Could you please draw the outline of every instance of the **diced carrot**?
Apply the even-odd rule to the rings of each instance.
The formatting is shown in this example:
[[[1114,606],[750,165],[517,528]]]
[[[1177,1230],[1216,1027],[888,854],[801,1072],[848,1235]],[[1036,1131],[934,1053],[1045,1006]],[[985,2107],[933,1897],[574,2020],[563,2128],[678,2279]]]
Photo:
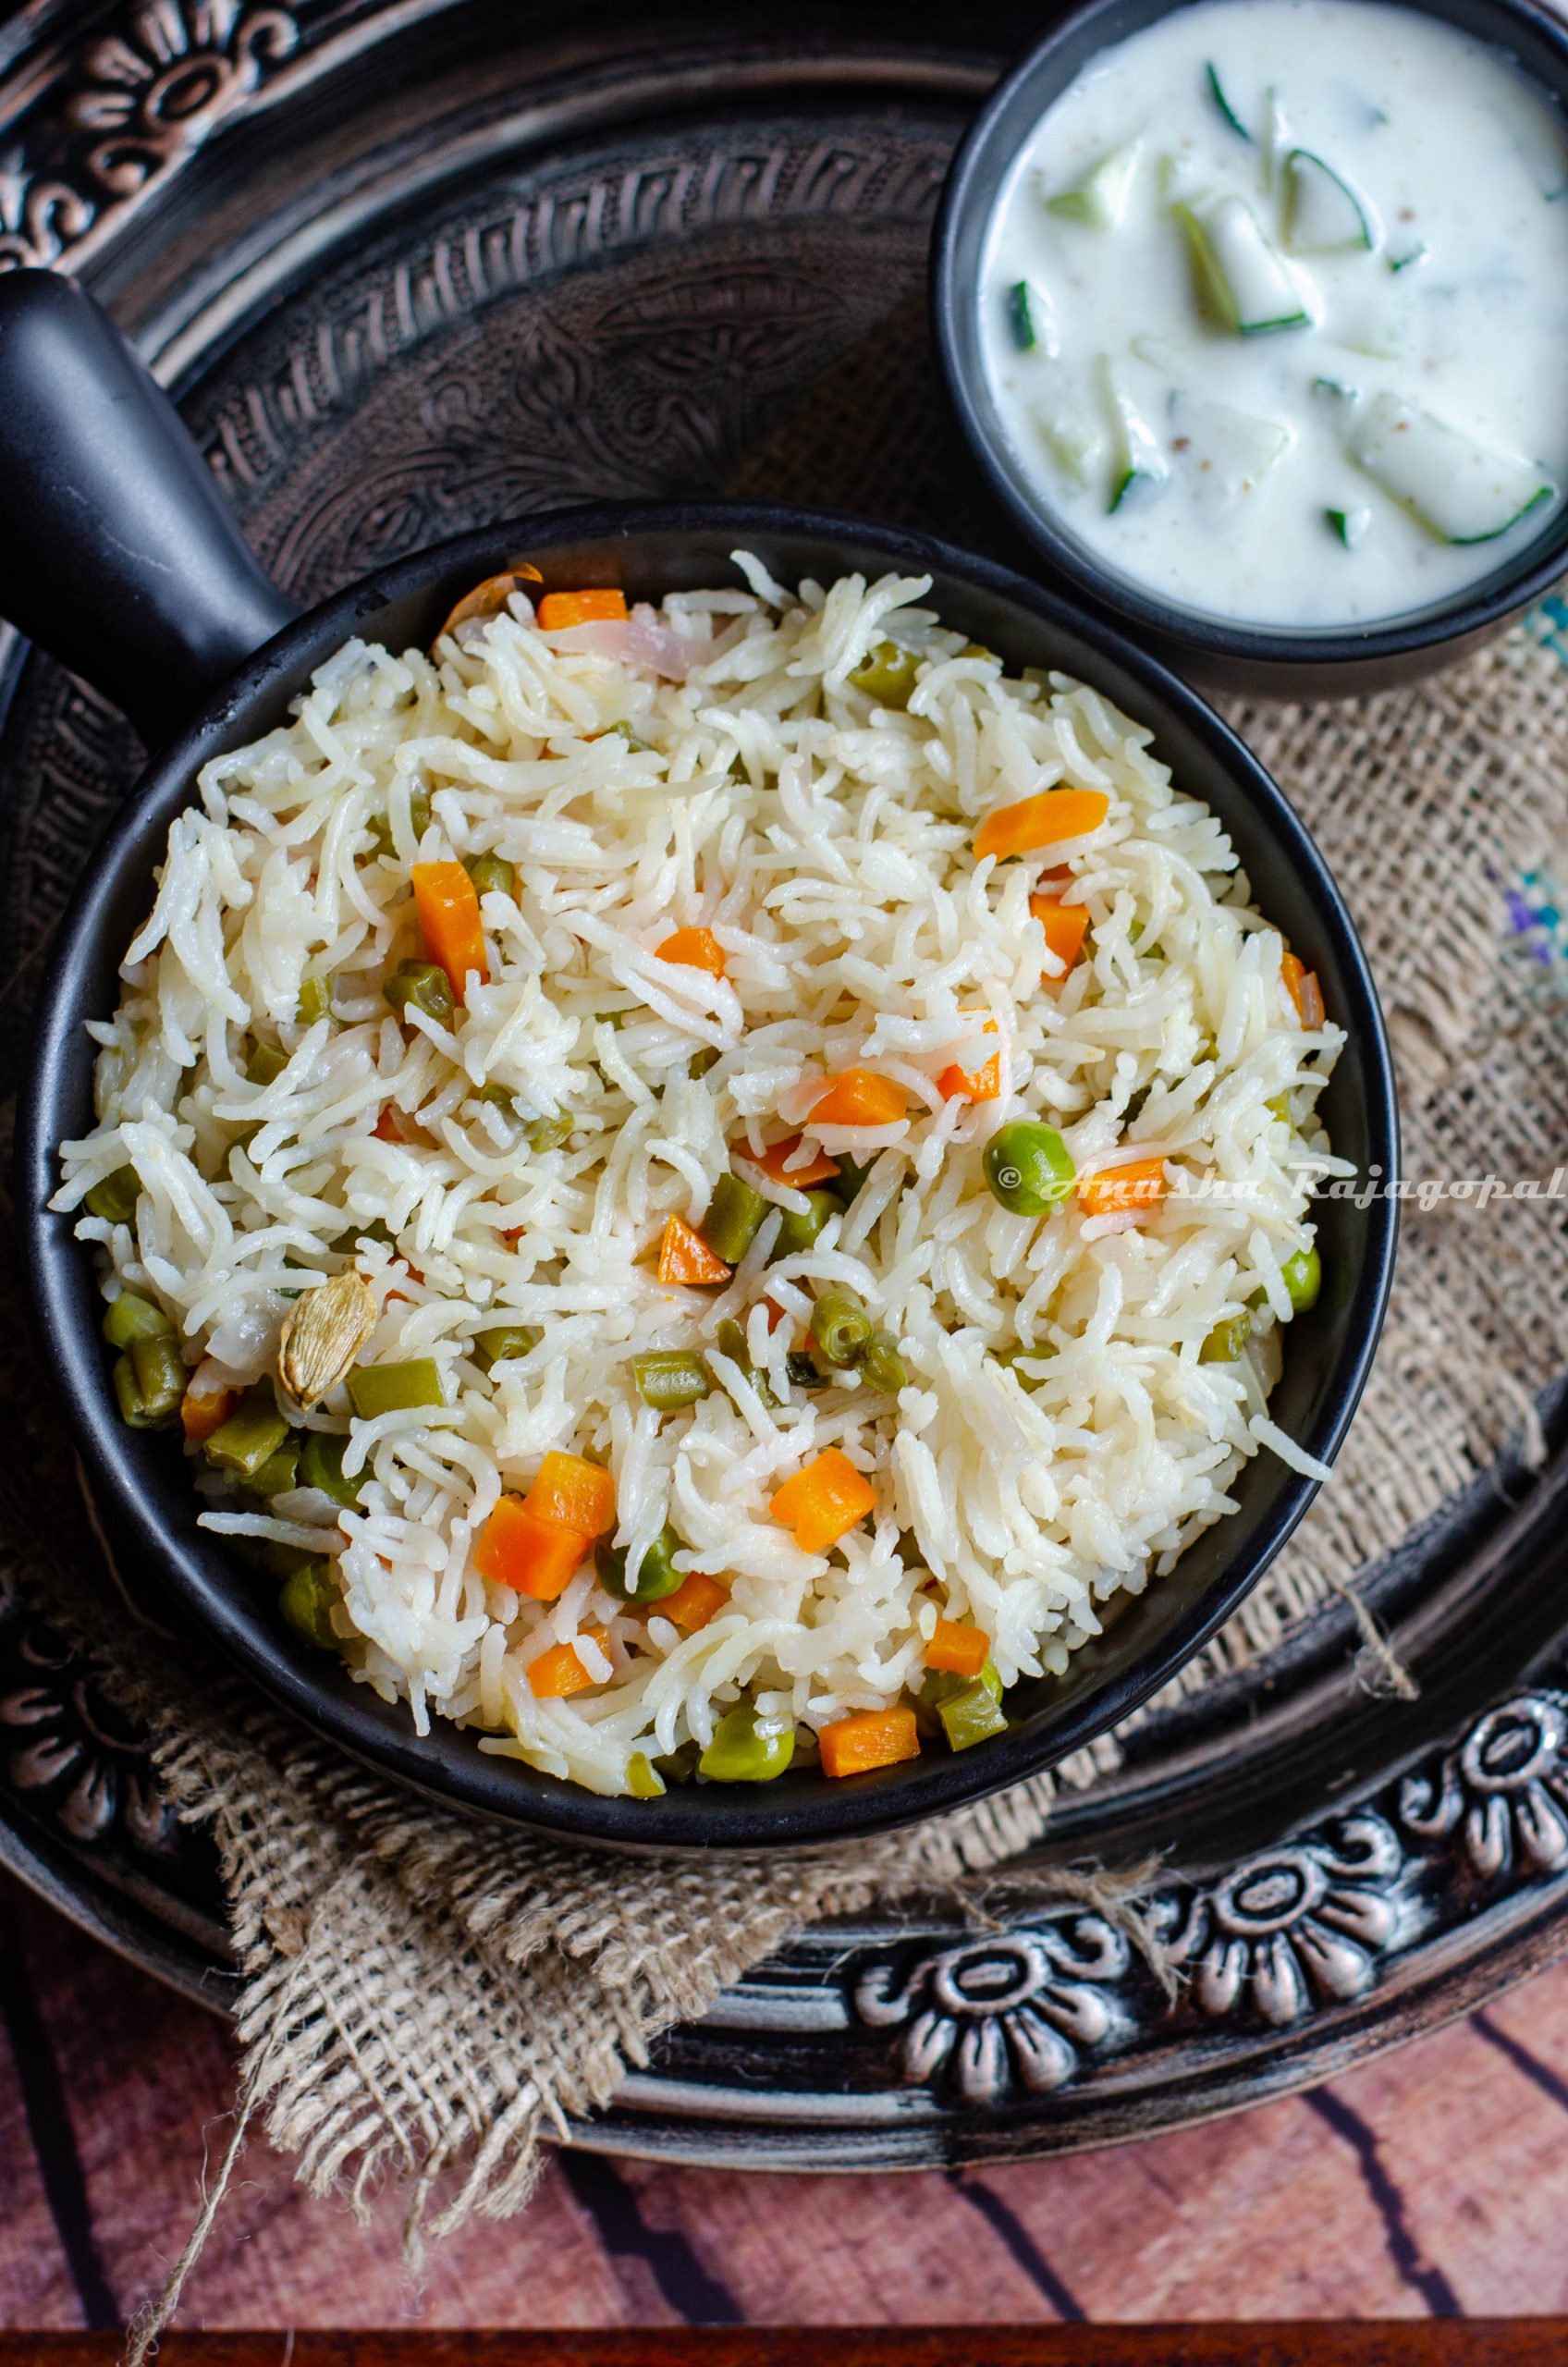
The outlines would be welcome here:
[[[472,878],[461,864],[455,862],[415,864],[411,873],[417,915],[425,954],[447,973],[456,1002],[463,1003],[466,975],[476,972],[482,985],[488,977],[478,895]]]
[[[776,1331],[781,1323],[788,1319],[785,1309],[770,1298],[765,1298],[762,1303],[766,1311],[769,1335]]]
[[[939,1618],[925,1651],[926,1669],[971,1677],[980,1674],[989,1655],[989,1638],[974,1625]]]
[[[678,1215],[671,1215],[667,1221],[661,1242],[657,1272],[660,1284],[686,1284],[711,1287],[729,1282],[732,1269],[709,1249],[700,1235]]]
[[[481,1532],[474,1548],[474,1564],[482,1576],[539,1600],[553,1600],[561,1594],[587,1554],[590,1540],[577,1530],[539,1517],[519,1495],[504,1494]]]
[[[562,1699],[604,1682],[586,1669],[572,1642],[564,1642],[549,1647],[529,1664],[529,1683],[536,1699]],[[606,1640],[606,1631],[596,1626],[583,1629],[582,1635],[602,1647]]]
[[[815,1149],[794,1168],[785,1164],[799,1148],[803,1137],[796,1133],[777,1143],[767,1146],[760,1155],[753,1153],[744,1143],[731,1147],[735,1154],[756,1167],[774,1183],[802,1189],[836,1178],[839,1171],[838,1160],[819,1149]]]
[[[1299,1023],[1304,1029],[1316,1030],[1323,1025],[1326,1014],[1319,983],[1315,973],[1307,971],[1298,956],[1286,950],[1281,959],[1281,976],[1296,1011]]]
[[[1158,1207],[1166,1191],[1165,1162],[1163,1157],[1131,1162],[1079,1179],[1077,1189],[1081,1208],[1086,1218]]]
[[[606,1534],[614,1526],[616,1510],[614,1483],[608,1471],[573,1453],[553,1451],[545,1455],[538,1474],[522,1502],[535,1519],[573,1531],[590,1542]]]
[[[827,1778],[843,1778],[919,1757],[920,1751],[914,1711],[906,1706],[897,1706],[888,1710],[857,1711],[822,1729],[818,1735],[822,1771]]]
[[[374,1137],[384,1141],[400,1144],[403,1138],[395,1111],[391,1105],[386,1105],[380,1113],[373,1132]]]
[[[513,1244],[525,1235],[527,1230],[526,1226],[521,1225],[510,1228],[499,1228],[500,1238],[509,1245]]]
[[[938,1089],[946,1099],[962,1098],[973,1103],[998,1098],[1000,1091],[1000,1052],[992,1055],[979,1069],[966,1070],[957,1063],[949,1065],[937,1078]],[[983,1034],[993,1037],[997,1033],[995,1022],[983,1012],[962,1012],[963,1018],[988,1018]]]
[[[186,1440],[193,1443],[202,1443],[221,1427],[238,1402],[238,1392],[228,1386],[210,1380],[199,1386],[194,1377],[187,1387],[180,1407],[181,1425]]]
[[[1071,970],[1082,949],[1089,920],[1088,907],[1081,904],[1066,904],[1059,898],[1036,893],[1030,900],[1030,913],[1042,923],[1047,948],[1064,965],[1061,976]],[[1060,982],[1054,977],[1046,982],[1053,986]]]
[[[677,1590],[650,1607],[655,1615],[668,1618],[686,1634],[696,1632],[709,1623],[729,1601],[730,1593],[719,1581],[704,1572],[690,1572]]]
[[[1051,790],[994,811],[982,822],[973,843],[976,859],[990,856],[1003,858],[1087,835],[1104,823],[1109,812],[1109,798],[1099,790]]]
[[[515,569],[485,579],[453,607],[435,638],[438,640],[452,632],[464,622],[487,619],[504,610],[513,592],[523,588],[525,583],[538,583],[542,579],[537,569],[527,563],[521,563]]]
[[[771,1498],[770,1508],[773,1517],[794,1531],[797,1542],[806,1552],[823,1553],[855,1527],[876,1507],[876,1493],[867,1477],[856,1468],[839,1449],[830,1447],[780,1487]]]
[[[618,589],[595,588],[570,592],[546,593],[537,604],[537,619],[540,628],[547,632],[568,629],[586,622],[624,620],[629,613],[624,595]]]
[[[725,954],[716,937],[706,927],[683,927],[677,930],[655,949],[658,958],[664,962],[696,968],[717,978],[726,975]]]
[[[904,1119],[908,1109],[905,1089],[892,1080],[864,1068],[851,1068],[832,1080],[809,1111],[814,1122],[847,1126],[880,1126]]]

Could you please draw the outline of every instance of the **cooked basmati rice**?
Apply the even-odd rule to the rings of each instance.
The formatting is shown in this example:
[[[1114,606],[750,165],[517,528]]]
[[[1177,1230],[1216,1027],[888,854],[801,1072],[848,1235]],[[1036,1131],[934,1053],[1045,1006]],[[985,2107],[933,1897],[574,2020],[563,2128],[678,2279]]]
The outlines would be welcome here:
[[[1138,1591],[1227,1511],[1237,1471],[1263,1445],[1314,1469],[1265,1414],[1292,1302],[1280,1269],[1311,1241],[1310,1181],[1334,1162],[1313,1110],[1343,1036],[1299,1024],[1268,925],[1212,813],[1177,791],[1139,730],[1091,689],[1060,676],[1014,678],[919,607],[926,581],[849,579],[787,596],[741,554],[750,589],[675,595],[629,623],[542,633],[524,595],[423,656],[351,643],[318,672],[288,726],[204,768],[200,803],[173,822],[154,910],[127,954],[119,1011],[98,1027],[97,1127],[63,1149],[62,1208],[127,1165],[141,1184],[134,1225],[83,1216],[110,1297],[128,1287],[159,1302],[211,1381],[273,1375],[291,1293],[355,1256],[381,1310],[362,1362],[433,1356],[447,1404],[354,1418],[341,1385],[294,1424],[349,1435],[346,1469],[370,1475],[357,1512],[303,1487],[260,1503],[192,1460],[210,1529],[333,1558],[343,1591],[333,1623],[354,1674],[413,1713],[467,1722],[534,1766],[610,1795],[628,1790],[628,1760],[709,1743],[717,1717],[745,1699],[768,1730],[800,1735],[917,1691],[938,1614],[982,1627],[1002,1684],[1062,1672],[1118,1590]],[[609,1595],[589,1559],[556,1601],[538,1602],[476,1575],[471,1547],[503,1491],[523,1490],[553,1447],[607,1465],[631,1567],[668,1518],[685,1544],[677,1566],[721,1575],[729,1600],[695,1634]],[[770,1264],[771,1216],[721,1290],[661,1288],[647,1260],[670,1213],[698,1225],[732,1150],[804,1126],[807,1141],[871,1164],[860,1192],[808,1248]],[[448,1027],[383,1000],[389,967],[416,950],[410,865],[484,852],[516,865],[516,889],[483,897],[489,971]],[[1010,1214],[986,1187],[981,1152],[999,1124],[1023,1116],[1056,1124],[1082,1174],[1163,1154],[1170,1188],[1153,1212]],[[1028,906],[1040,862],[974,860],[978,818],[1054,784],[1108,791],[1107,823],[1048,859],[1091,930],[1065,978]],[[857,1380],[805,1393],[787,1367],[827,1284],[848,1285],[899,1342],[910,1383],[893,1399]],[[876,1515],[824,1555],[806,1552],[767,1510],[779,1484],[831,1445],[872,1478]],[[903,1086],[912,1115],[874,1130],[811,1125],[825,1077],[859,1064]],[[630,1360],[671,1348],[705,1352],[713,1392],[675,1415],[642,1404]],[[887,637],[923,661],[908,707],[884,707],[848,679]],[[538,1653],[593,1627],[579,1654],[597,1688],[538,1700],[527,1674]],[[673,928],[704,925],[724,950],[725,977],[656,958]],[[998,1098],[945,1099],[936,1078],[1000,1051]],[[471,1343],[500,1322],[540,1328],[539,1344],[485,1372]],[[1241,1356],[1205,1362],[1205,1341],[1256,1301]],[[333,980],[334,1017],[295,1024],[306,972]],[[725,1317],[743,1323],[751,1374],[716,1344]],[[570,1118],[562,1147],[531,1154],[531,1122]],[[288,1054],[270,1084],[246,1081],[258,1043]],[[390,1109],[406,1139],[372,1132]],[[476,1097],[504,1086],[516,1114]]]

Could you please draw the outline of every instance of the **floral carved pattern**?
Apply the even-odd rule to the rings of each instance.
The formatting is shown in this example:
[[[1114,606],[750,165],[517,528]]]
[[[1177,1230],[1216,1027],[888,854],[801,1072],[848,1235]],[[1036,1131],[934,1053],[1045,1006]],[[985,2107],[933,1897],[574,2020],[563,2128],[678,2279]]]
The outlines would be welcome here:
[[[897,2054],[905,2084],[926,2083],[947,2071],[961,2099],[971,2106],[998,2103],[1018,2087],[1040,2093],[1059,2089],[1077,2073],[1084,2054],[1115,2040],[1127,2019],[1111,1989],[1129,1969],[1130,1951],[1121,1934],[1096,1914],[1069,1910],[982,1935],[921,1959],[901,1972],[895,1961],[877,1961],[862,1974],[853,1994],[861,2022],[876,2030],[903,2026]]]
[[[1471,1730],[1459,1748],[1444,1757],[1435,1773],[1420,1772],[1406,1778],[1400,1789],[1399,1817],[1405,1830],[1424,1842],[1455,1837],[1472,1873],[1487,1882],[1512,1872],[1525,1881],[1568,1870],[1568,1695],[1538,1688],[1524,1692],[1487,1713]]]
[[[0,159],[0,270],[69,263],[73,247],[182,160],[258,90],[269,69],[298,48],[299,26],[287,6],[245,4],[245,0],[139,0],[123,13],[118,28],[88,46],[60,111],[69,153],[43,166],[19,147]]]

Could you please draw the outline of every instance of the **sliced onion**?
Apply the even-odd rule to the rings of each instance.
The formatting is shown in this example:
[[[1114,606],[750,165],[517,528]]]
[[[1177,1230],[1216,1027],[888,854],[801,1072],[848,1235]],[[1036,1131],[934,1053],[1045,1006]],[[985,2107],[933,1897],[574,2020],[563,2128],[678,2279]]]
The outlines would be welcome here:
[[[626,619],[602,619],[566,628],[552,635],[553,645],[563,654],[585,654],[604,656],[675,681],[684,681],[697,654],[681,636],[639,613]]]

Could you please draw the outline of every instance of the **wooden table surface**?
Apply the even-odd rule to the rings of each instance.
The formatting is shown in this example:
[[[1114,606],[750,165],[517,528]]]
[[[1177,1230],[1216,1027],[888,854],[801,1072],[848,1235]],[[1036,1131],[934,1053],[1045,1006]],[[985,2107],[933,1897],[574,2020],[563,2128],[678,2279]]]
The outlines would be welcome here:
[[[432,2251],[418,2281],[400,2267],[396,2199],[362,2231],[340,2204],[307,2200],[282,2160],[256,2142],[190,2287],[180,2324],[213,2328],[605,2328],[692,2324],[876,2325],[1534,2315],[1568,2313],[1568,1961],[1466,2020],[1317,2091],[1194,2130],[1066,2161],[955,2175],[769,2177],[668,2170],[580,2153],[556,2155],[526,2215],[498,2226],[484,2222]],[[187,2235],[204,2159],[222,2151],[233,2070],[222,2023],[144,1978],[0,1877],[0,2327],[34,2330],[112,2325],[142,2299]]]

